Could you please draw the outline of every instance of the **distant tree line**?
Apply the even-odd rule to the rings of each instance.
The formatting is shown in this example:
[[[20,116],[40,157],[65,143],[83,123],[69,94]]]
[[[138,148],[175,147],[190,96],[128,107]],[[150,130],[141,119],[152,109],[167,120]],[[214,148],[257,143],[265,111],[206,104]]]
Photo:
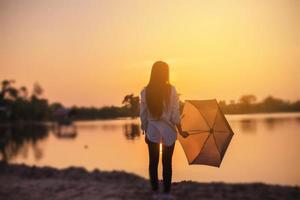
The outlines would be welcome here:
[[[0,98],[0,122],[26,120],[40,121],[45,120],[54,120],[55,118],[54,114],[56,110],[61,109],[69,109],[69,117],[74,120],[82,120],[105,119],[124,117],[137,117],[139,114],[139,104],[140,100],[138,96],[131,94],[125,96],[122,102],[123,106],[106,106],[98,108],[94,107],[80,107],[74,106],[69,108],[65,108],[61,103],[55,102],[50,104],[47,99],[42,98],[43,90],[41,86],[37,83],[34,84],[31,93],[28,90],[25,86],[19,87],[19,88],[15,86],[15,81],[11,80],[3,80],[1,83]],[[286,101],[270,96],[264,99],[260,102],[256,102],[257,98],[253,95],[245,95],[240,98],[238,102],[232,101],[228,103],[225,101],[219,101],[219,105],[225,114],[263,113],[264,112],[295,112],[300,111],[300,100],[294,102]],[[180,109],[182,110],[184,104],[181,100],[180,105]]]
[[[46,120],[49,116],[50,107],[47,99],[40,98],[43,92],[42,87],[37,83],[34,84],[31,95],[28,90],[25,86],[18,88],[14,87],[15,80],[4,80],[1,82],[0,101],[0,121],[11,120]]]
[[[69,115],[72,119],[77,120],[107,119],[111,118],[126,117],[132,117],[137,116],[138,111],[139,99],[132,95],[128,95],[124,98],[123,102],[123,106],[105,106],[100,108],[92,107],[80,107],[74,106],[70,108],[65,108],[62,103],[55,102],[50,104],[46,98],[42,98],[43,90],[41,86],[37,83],[34,84],[31,93],[29,91],[26,86],[16,87],[15,84],[15,80],[2,80],[0,88],[0,122],[15,121],[25,120],[28,121],[36,121],[55,120],[55,111],[59,109],[64,108],[70,110]]]
[[[85,120],[104,119],[108,119],[126,117],[130,117],[131,115],[131,113],[128,108],[124,107],[110,106],[105,106],[100,108],[92,107],[79,107],[73,106],[75,107],[71,107],[71,118],[75,120]]]
[[[230,101],[227,105],[226,101],[219,101],[219,104],[222,110],[225,114],[235,114],[256,113],[263,113],[282,112],[299,112],[300,110],[300,100],[293,102],[287,101],[277,98],[270,96],[266,97],[266,98],[259,102],[256,102],[257,98],[253,95],[243,95],[241,97],[237,103],[233,101]]]

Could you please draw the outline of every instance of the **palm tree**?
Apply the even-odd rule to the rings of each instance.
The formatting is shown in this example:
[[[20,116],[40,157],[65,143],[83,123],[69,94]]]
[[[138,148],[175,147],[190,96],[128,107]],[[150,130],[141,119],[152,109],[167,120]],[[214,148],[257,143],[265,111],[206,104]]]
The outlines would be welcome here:
[[[36,98],[36,99],[42,95],[43,93],[43,89],[39,83],[34,83],[33,87],[32,98]]]
[[[256,99],[257,99],[256,96],[249,94],[251,95],[245,95],[241,96],[239,100],[241,104],[249,105],[255,103]]]
[[[124,103],[126,108],[127,107],[129,109],[131,117],[137,117],[139,114],[139,100],[140,102],[139,96],[134,96],[134,94],[130,94],[125,96],[122,102],[123,105]]]
[[[24,100],[26,100],[28,97],[28,91],[26,87],[25,86],[21,86],[23,87],[20,87],[21,98]]]

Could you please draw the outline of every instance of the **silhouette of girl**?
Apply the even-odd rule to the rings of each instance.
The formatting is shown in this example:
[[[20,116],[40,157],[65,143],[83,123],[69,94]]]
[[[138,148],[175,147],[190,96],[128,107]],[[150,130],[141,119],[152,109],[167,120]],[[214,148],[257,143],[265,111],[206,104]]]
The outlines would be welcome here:
[[[162,143],[163,184],[164,188],[164,196],[171,198],[170,192],[171,188],[172,172],[172,157],[175,143],[177,136],[177,130],[183,137],[187,137],[188,133],[182,131],[180,120],[179,101],[175,87],[169,83],[169,67],[167,63],[160,61],[158,61],[153,64],[149,83],[141,92],[141,96],[140,117],[142,130],[146,133],[145,140],[148,145],[149,155],[149,173],[151,186],[155,196],[158,195],[159,188],[157,171],[159,159],[160,143]]]

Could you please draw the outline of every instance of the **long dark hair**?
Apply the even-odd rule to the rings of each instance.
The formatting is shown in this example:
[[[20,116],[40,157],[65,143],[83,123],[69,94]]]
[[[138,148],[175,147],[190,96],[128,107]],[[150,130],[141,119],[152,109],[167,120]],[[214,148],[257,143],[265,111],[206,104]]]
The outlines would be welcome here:
[[[156,118],[160,118],[163,112],[164,108],[168,109],[168,108],[170,101],[171,86],[169,82],[169,67],[167,63],[160,61],[158,61],[153,64],[151,72],[150,80],[147,86],[146,87],[146,100],[148,108],[149,111],[152,117]]]

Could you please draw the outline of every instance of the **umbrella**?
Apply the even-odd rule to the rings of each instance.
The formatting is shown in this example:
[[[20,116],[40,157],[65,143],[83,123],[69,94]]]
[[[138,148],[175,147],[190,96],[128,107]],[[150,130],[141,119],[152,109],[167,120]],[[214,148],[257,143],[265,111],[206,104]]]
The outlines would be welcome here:
[[[189,164],[200,164],[212,166],[219,167],[221,163],[227,148],[229,144],[234,133],[229,125],[216,100],[215,99],[211,100],[187,100],[184,105],[181,122],[183,131],[190,133],[188,137],[184,138],[180,135],[177,136],[182,146],[186,156]]]

